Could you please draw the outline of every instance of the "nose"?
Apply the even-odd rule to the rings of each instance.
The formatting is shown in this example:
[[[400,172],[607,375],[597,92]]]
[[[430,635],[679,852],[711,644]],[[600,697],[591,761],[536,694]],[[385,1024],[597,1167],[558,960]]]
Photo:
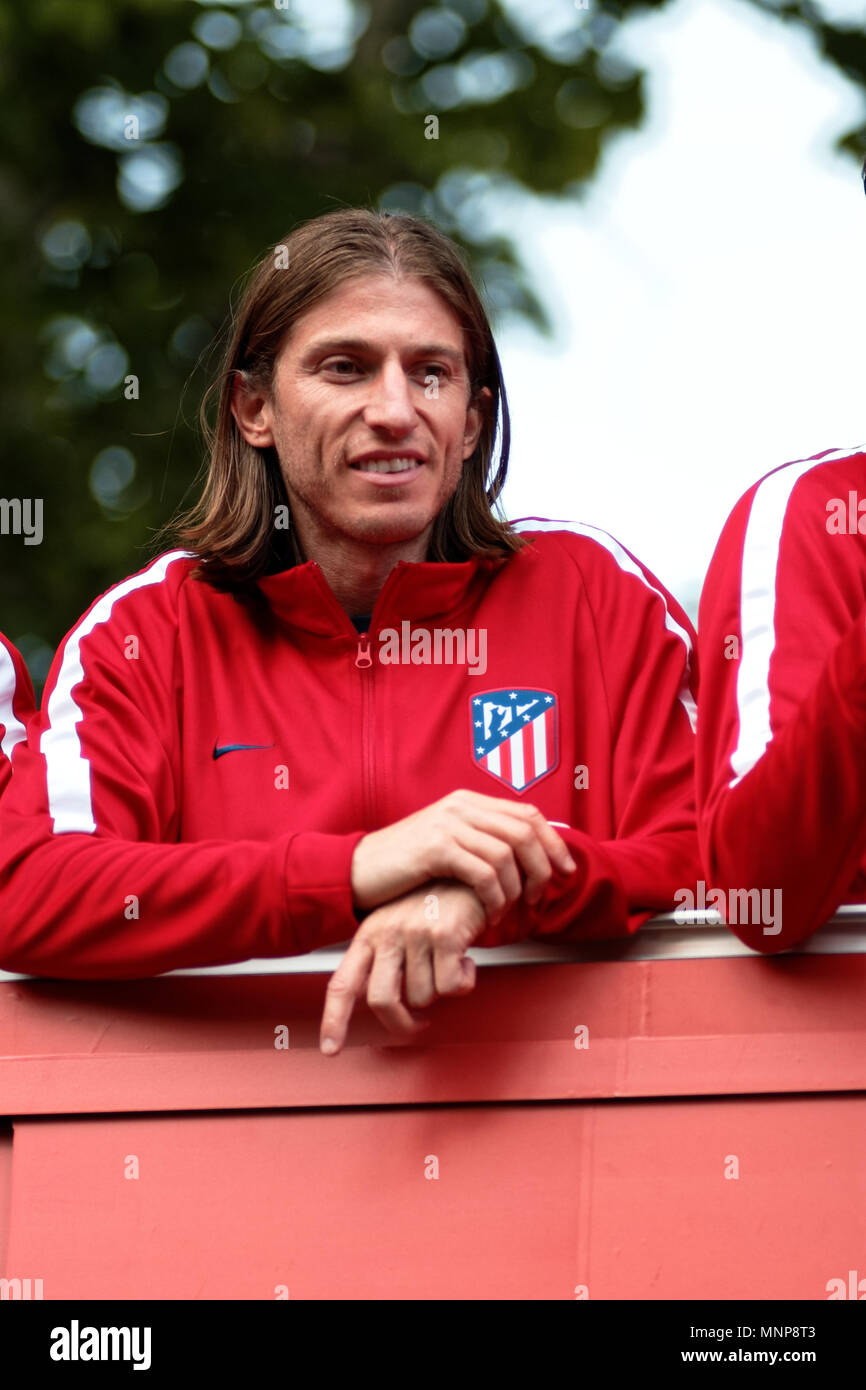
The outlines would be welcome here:
[[[364,412],[365,423],[373,429],[378,428],[399,435],[409,433],[417,422],[417,413],[411,397],[412,385],[399,360],[389,358],[373,379],[368,400]]]

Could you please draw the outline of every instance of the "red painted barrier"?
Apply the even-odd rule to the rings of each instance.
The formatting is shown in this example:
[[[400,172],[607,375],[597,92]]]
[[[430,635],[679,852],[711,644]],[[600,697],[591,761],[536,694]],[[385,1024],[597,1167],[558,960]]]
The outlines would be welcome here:
[[[0,1130],[0,1267],[7,1280],[42,1279],[43,1298],[272,1299],[277,1298],[826,1299],[840,1281],[866,1277],[866,955],[851,931],[839,952],[755,957],[717,933],[721,956],[683,959],[685,933],[647,934],[643,943],[536,964],[486,964],[472,997],[438,1003],[421,1044],[396,1044],[365,1009],[358,1010],[344,1054],[324,1059],[316,1046],[327,973],[204,973],[122,984],[86,984],[8,979],[0,984],[0,1113],[12,1116],[12,1137]]]

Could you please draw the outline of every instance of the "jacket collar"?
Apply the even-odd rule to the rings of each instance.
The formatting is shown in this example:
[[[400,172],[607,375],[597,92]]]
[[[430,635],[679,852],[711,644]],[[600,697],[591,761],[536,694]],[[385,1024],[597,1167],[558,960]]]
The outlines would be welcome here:
[[[466,562],[399,562],[390,573],[375,603],[370,624],[371,633],[405,619],[426,623],[442,617],[451,626],[457,613],[474,608],[496,571],[509,560],[476,557]],[[257,581],[273,612],[282,622],[305,631],[325,636],[350,635],[356,640],[357,633],[348,614],[341,607],[316,561],[308,561]]]

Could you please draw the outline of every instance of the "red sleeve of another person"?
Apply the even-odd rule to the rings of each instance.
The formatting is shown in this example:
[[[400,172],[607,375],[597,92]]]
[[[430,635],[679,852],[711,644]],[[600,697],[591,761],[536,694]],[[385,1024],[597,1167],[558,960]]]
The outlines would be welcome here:
[[[844,899],[866,900],[866,881],[858,873],[866,845],[866,544],[858,533],[834,529],[831,519],[852,490],[866,493],[866,455],[823,456],[784,466],[765,477],[741,499],[724,528],[704,584],[699,617],[699,646],[702,680],[697,753],[699,830],[709,885],[725,893],[760,889],[781,892],[781,922],[729,922],[736,935],[757,951],[774,952],[793,946],[819,927]]]

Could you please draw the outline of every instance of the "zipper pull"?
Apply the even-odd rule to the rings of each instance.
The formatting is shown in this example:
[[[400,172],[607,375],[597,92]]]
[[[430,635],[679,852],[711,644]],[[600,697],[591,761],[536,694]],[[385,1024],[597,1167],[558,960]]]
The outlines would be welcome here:
[[[359,635],[358,644],[358,648],[355,662],[356,668],[367,668],[372,666],[372,658],[370,654],[370,642],[368,633],[364,633]]]

